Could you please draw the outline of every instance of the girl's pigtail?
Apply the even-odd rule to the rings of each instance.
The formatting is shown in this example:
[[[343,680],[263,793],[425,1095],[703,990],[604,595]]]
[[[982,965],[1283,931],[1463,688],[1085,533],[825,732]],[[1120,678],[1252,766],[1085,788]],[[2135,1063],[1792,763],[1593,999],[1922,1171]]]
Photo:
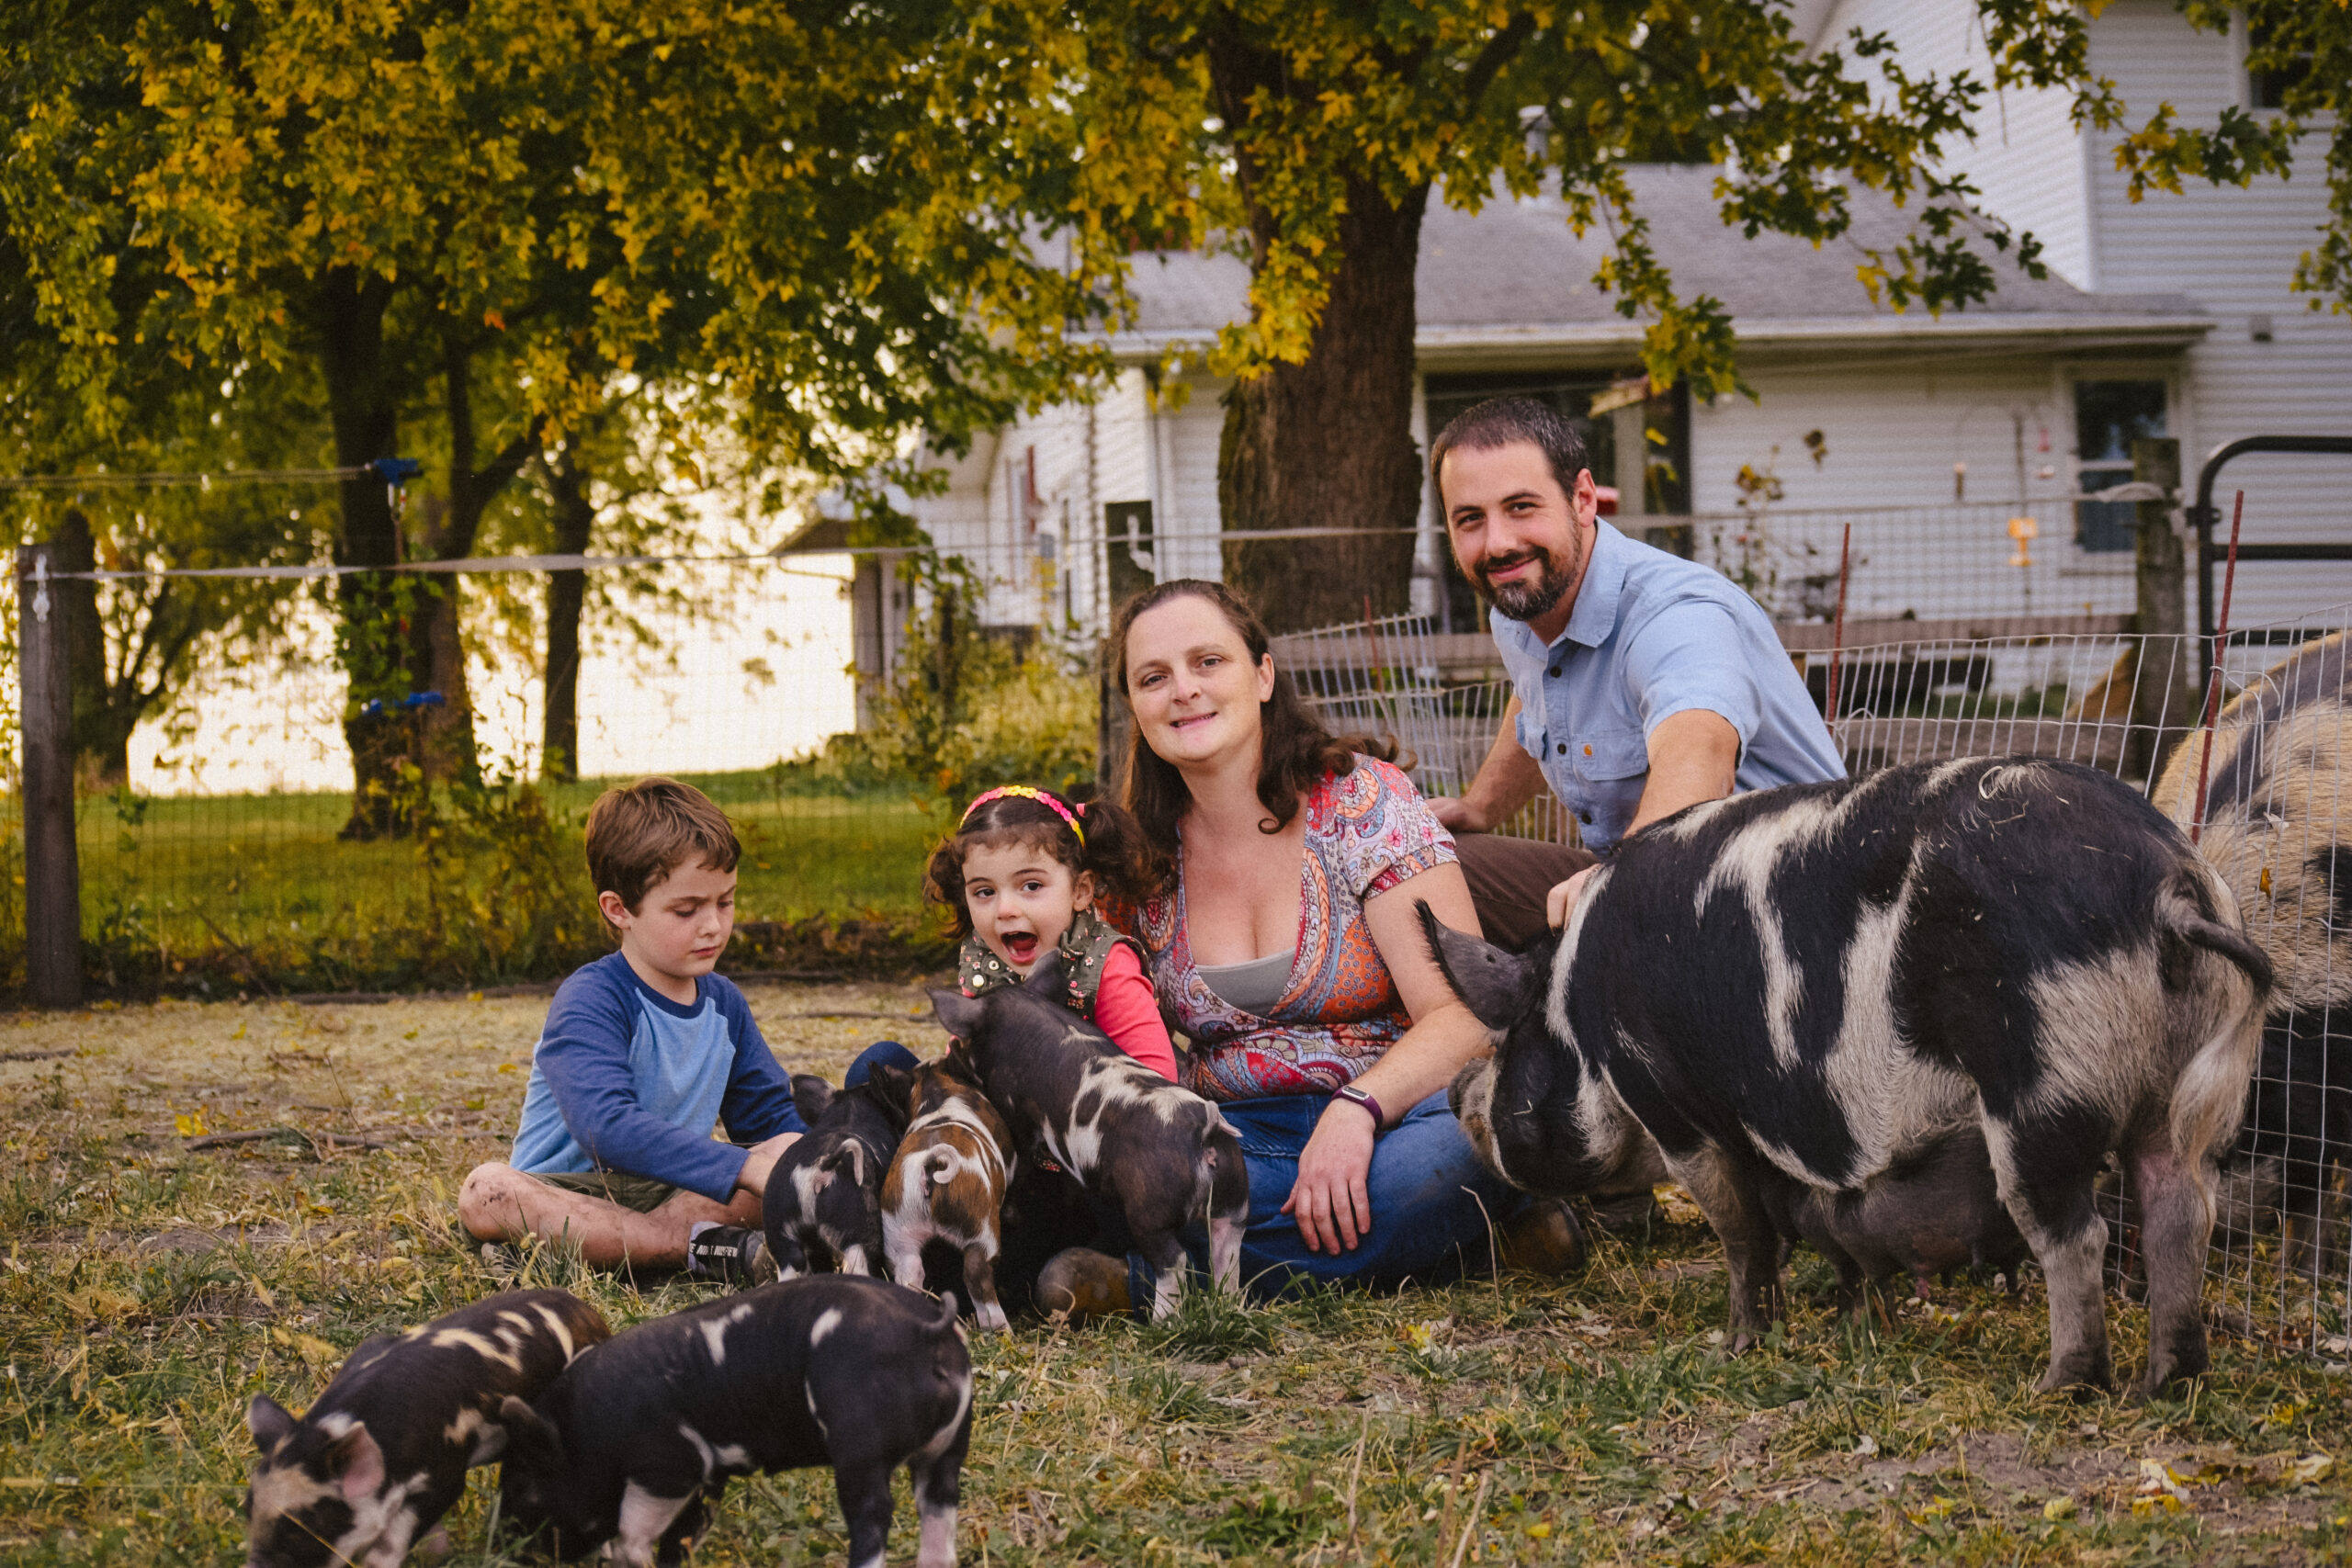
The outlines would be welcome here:
[[[922,888],[926,901],[942,906],[950,916],[958,939],[971,936],[973,928],[966,898],[962,857],[957,846],[959,835],[951,833],[941,841],[927,862]]]
[[[1093,874],[1099,891],[1125,901],[1140,902],[1152,892],[1143,857],[1141,834],[1135,818],[1119,804],[1098,798],[1083,805],[1085,869]]]

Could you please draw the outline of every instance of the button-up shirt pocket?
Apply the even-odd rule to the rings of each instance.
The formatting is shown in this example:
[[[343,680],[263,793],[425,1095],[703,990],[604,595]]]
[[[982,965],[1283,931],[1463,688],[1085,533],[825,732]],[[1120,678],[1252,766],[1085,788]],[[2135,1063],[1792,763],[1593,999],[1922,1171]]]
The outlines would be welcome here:
[[[1637,728],[1613,728],[1585,732],[1570,743],[1569,753],[1573,769],[1581,778],[1597,784],[1645,776],[1649,767],[1645,738]]]
[[[1637,811],[1646,781],[1648,761],[1645,739],[1638,727],[1618,727],[1583,731],[1567,744],[1567,760],[1575,772],[1576,797],[1567,802],[1576,813],[1588,844],[1605,852],[1625,833]]]

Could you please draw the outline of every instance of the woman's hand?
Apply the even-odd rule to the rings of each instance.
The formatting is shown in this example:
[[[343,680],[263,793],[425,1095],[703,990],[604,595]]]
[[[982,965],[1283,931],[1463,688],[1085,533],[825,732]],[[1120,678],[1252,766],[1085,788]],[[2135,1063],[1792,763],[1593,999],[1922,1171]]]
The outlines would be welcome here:
[[[1291,1216],[1310,1250],[1336,1255],[1355,1248],[1373,1225],[1366,1182],[1375,1141],[1372,1118],[1354,1103],[1335,1100],[1320,1119],[1300,1156],[1295,1185],[1281,1212]]]

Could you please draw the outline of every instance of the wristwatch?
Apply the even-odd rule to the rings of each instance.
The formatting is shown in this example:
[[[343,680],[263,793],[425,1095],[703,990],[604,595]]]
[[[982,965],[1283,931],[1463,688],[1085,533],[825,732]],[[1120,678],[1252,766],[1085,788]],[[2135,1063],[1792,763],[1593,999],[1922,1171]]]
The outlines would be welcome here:
[[[1334,1098],[1358,1105],[1369,1112],[1373,1119],[1376,1132],[1385,1125],[1385,1119],[1384,1110],[1375,1097],[1353,1084],[1341,1087],[1336,1091]]]

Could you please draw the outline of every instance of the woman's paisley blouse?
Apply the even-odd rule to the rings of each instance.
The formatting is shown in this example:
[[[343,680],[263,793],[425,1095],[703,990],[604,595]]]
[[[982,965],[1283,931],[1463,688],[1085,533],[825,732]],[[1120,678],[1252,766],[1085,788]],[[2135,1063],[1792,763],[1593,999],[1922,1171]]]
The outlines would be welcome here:
[[[1173,890],[1136,906],[1105,910],[1112,919],[1141,941],[1163,1011],[1193,1043],[1186,1086],[1216,1101],[1293,1093],[1329,1094],[1368,1069],[1411,1023],[1364,919],[1364,902],[1430,868],[1457,861],[1453,841],[1405,774],[1389,763],[1360,754],[1351,774],[1327,777],[1306,802],[1306,826],[1296,951],[1286,989],[1265,1017],[1245,1012],[1224,1000],[1202,979],[1189,946],[1181,851]]]

